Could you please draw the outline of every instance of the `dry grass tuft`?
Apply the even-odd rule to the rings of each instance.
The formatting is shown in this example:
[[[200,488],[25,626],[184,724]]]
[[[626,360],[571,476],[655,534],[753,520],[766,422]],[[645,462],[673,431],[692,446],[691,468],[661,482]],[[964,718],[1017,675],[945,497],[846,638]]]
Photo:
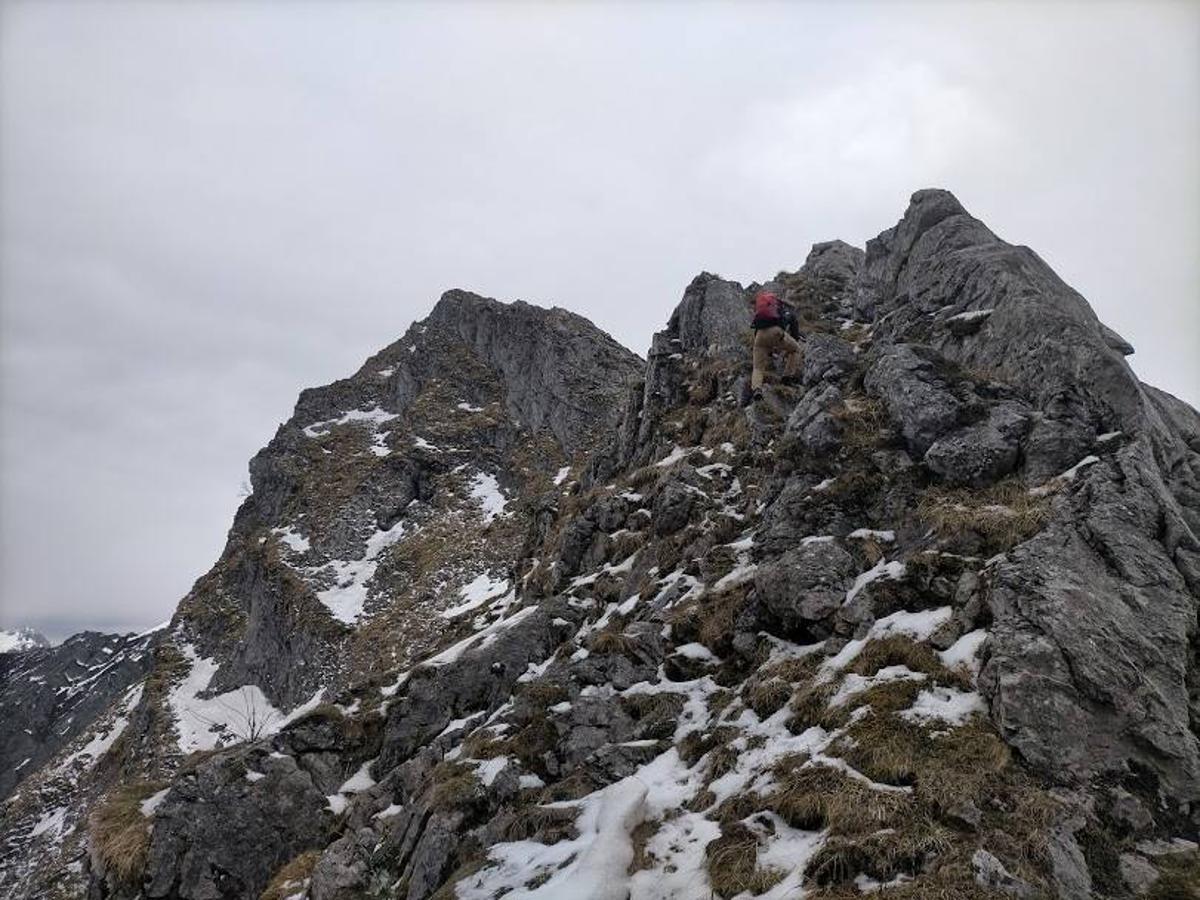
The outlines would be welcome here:
[[[797,684],[811,679],[816,673],[822,660],[818,654],[811,654],[807,656],[786,659],[760,669],[760,676],[764,678],[776,678],[791,684]]]
[[[831,682],[821,683],[811,682],[799,690],[794,696],[789,707],[793,715],[787,722],[787,726],[794,734],[799,734],[811,727],[818,726],[831,730],[844,724],[850,711],[844,707],[829,708],[829,701],[836,691],[836,684]]]
[[[282,867],[273,877],[260,896],[259,900],[285,900],[290,897],[301,894],[305,891],[313,870],[320,856],[320,851],[313,850],[300,854]]]
[[[434,768],[432,775],[434,784],[429,796],[429,806],[433,809],[447,810],[463,806],[479,797],[480,784],[474,770],[470,767],[453,761],[443,761]]]
[[[834,834],[852,836],[899,824],[912,814],[912,804],[907,794],[876,790],[839,769],[825,765],[809,765],[795,766],[790,762],[782,762],[775,768],[776,788],[766,799],[765,806],[775,811],[792,827],[807,830],[829,829]]]
[[[1167,854],[1156,859],[1156,863],[1160,871],[1160,877],[1144,896],[1148,900],[1200,900],[1200,852]]]
[[[663,823],[658,818],[641,822],[633,830],[631,834],[631,841],[634,853],[626,874],[631,875],[639,871],[652,868],[655,861],[654,855],[648,851],[647,846],[649,841],[658,831]]]
[[[121,883],[132,886],[139,885],[144,875],[150,846],[150,820],[142,814],[141,803],[165,786],[159,782],[137,782],[118,789],[107,797],[92,814],[89,821],[90,837],[93,849],[105,872],[110,873]]]
[[[719,656],[729,655],[735,620],[747,603],[751,584],[744,583],[703,597],[673,609],[668,614],[668,621],[673,626],[675,634],[681,639],[693,639],[707,647]]]
[[[464,758],[484,760],[491,759],[508,754],[509,749],[505,739],[496,736],[489,728],[482,728],[473,732],[464,739],[462,745]]]
[[[866,676],[873,675],[883,668],[902,664],[913,671],[932,675],[941,671],[944,667],[932,648],[927,644],[915,641],[909,636],[898,634],[869,641],[849,666],[847,671]]]
[[[629,657],[636,658],[640,646],[637,640],[618,630],[612,629],[605,629],[595,633],[588,642],[588,649],[593,653],[599,655],[622,655]]]
[[[933,487],[926,490],[918,506],[918,515],[944,538],[952,539],[966,532],[972,532],[981,538],[989,552],[1003,552],[1029,538],[1041,528],[1049,514],[1049,505],[1044,497],[1031,495],[1018,478],[1009,478],[981,490]]]
[[[749,681],[743,689],[743,695],[748,706],[764,721],[784,706],[792,696],[793,688],[791,684],[786,681],[774,678],[760,679],[756,678]]]
[[[846,397],[842,405],[832,410],[830,415],[842,425],[844,446],[852,451],[868,451],[881,445],[885,430],[889,428],[890,421],[886,410],[881,402],[864,394],[854,394]]]
[[[898,679],[880,683],[853,696],[840,707],[848,714],[862,707],[869,706],[873,715],[878,716],[885,713],[897,712],[911,708],[918,695],[928,685],[924,680],[908,679]]]
[[[740,823],[722,824],[722,835],[708,844],[706,848],[706,860],[709,879],[713,889],[720,897],[727,899],[744,892],[758,895],[775,886],[785,875],[781,870],[759,868],[757,864],[757,836],[748,828]]]
[[[734,726],[719,726],[711,731],[706,733],[699,731],[690,732],[678,743],[677,752],[689,767],[693,766],[707,753],[717,747],[723,746],[740,736],[740,729]]]
[[[578,800],[594,792],[604,786],[587,774],[582,772],[577,772],[541,789],[538,799],[539,803],[548,803]]]
[[[551,844],[564,840],[572,840],[579,836],[576,821],[579,810],[575,808],[546,807],[537,805],[531,805],[520,809],[504,831],[504,839],[508,841],[534,840],[540,843]]]
[[[559,703],[567,699],[568,693],[562,685],[547,678],[540,678],[518,685],[518,695],[534,707],[543,708]]]
[[[654,693],[630,694],[620,696],[620,702],[634,719],[643,722],[675,721],[683,707],[686,699],[685,695],[673,692],[656,692]]]
[[[907,823],[903,829],[884,829],[863,837],[851,838],[836,836],[829,838],[807,865],[806,875],[819,884],[841,883],[854,879],[860,872],[878,880],[887,881],[901,874],[913,875],[920,872],[927,859],[946,852],[953,844],[953,836],[947,829],[929,820]]]
[[[980,799],[989,779],[1005,770],[1011,761],[1011,752],[985,721],[976,719],[951,729],[935,729],[903,719],[893,713],[875,709],[872,704],[872,711],[849,726],[845,740],[839,742],[837,749],[848,763],[872,779],[883,783],[914,786],[916,797],[938,809],[967,801]]]

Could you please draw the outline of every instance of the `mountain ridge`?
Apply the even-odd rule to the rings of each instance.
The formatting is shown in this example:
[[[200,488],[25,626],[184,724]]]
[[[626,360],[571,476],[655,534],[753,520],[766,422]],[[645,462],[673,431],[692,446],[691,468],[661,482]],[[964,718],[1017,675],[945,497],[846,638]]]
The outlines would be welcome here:
[[[293,415],[251,464],[254,491],[239,510],[223,557],[184,599],[168,630],[142,640],[150,671],[114,688],[65,784],[60,753],[23,781],[0,817],[6,847],[45,864],[0,866],[0,883],[18,896],[407,898],[796,896],[835,900],[873,889],[894,897],[1124,897],[1194,885],[1200,805],[1200,671],[1195,658],[1200,556],[1200,416],[1180,401],[1140,383],[1124,361],[1132,349],[1030,250],[1002,242],[945,190],[918,191],[900,221],[859,249],[838,240],[814,245],[802,269],[771,278],[800,309],[805,353],[797,384],[772,384],[762,402],[748,407],[747,287],[704,272],[693,280],[643,361],[576,315],[449,290],[430,315],[344,380],[302,393]]]

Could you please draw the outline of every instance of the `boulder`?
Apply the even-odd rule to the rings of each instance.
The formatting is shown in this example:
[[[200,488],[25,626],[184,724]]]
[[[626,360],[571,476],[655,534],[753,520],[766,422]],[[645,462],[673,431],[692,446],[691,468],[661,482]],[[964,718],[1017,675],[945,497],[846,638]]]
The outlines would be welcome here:
[[[1029,428],[1029,413],[1023,404],[1007,401],[990,408],[986,419],[978,423],[957,429],[936,440],[926,452],[922,462],[951,486],[985,487],[1013,471],[1017,464],[1021,438]]]
[[[955,427],[963,414],[964,406],[925,353],[910,345],[903,344],[885,348],[874,361],[864,377],[864,384],[870,394],[883,402],[891,419],[897,426],[910,449],[922,456],[937,439]]]
[[[822,382],[837,382],[844,378],[854,367],[856,359],[853,349],[848,343],[836,337],[820,333],[813,333],[804,340],[804,360],[802,372],[802,381],[807,387]]]
[[[976,882],[982,887],[1025,900],[1031,900],[1039,895],[1034,886],[1008,872],[1000,860],[987,850],[979,849],[974,854],[971,860]]]
[[[671,479],[660,489],[652,504],[652,526],[655,534],[660,537],[671,535],[685,527],[688,523],[697,505],[705,501],[704,495],[696,488],[678,479]]]
[[[841,445],[842,426],[832,412],[842,405],[842,395],[838,388],[831,384],[821,384],[808,391],[790,414],[785,427],[785,439],[796,443],[809,453],[820,456],[835,452]]]
[[[789,630],[804,628],[829,618],[842,606],[855,566],[853,558],[833,539],[813,541],[788,551],[774,561],[760,566],[755,578],[756,595],[763,606]]]

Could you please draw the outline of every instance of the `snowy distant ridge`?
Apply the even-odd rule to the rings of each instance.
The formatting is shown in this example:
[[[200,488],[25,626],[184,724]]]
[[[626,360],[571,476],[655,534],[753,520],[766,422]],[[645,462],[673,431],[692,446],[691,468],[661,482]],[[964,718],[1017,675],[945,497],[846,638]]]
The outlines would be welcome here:
[[[0,653],[10,653],[21,652],[36,648],[49,647],[50,641],[39,633],[29,629],[21,629],[14,631],[0,631]]]

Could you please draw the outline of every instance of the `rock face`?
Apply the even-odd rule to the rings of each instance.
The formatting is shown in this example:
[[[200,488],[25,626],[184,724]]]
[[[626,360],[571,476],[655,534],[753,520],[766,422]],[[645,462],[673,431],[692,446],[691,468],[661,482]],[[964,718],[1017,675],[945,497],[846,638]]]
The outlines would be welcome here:
[[[874,309],[889,312],[879,337],[895,345],[886,368],[867,375],[912,446],[933,470],[959,483],[980,484],[1012,470],[1018,452],[1030,484],[1065,471],[1107,446],[1111,451],[1097,465],[1078,470],[1046,529],[997,566],[990,601],[997,623],[983,682],[1003,734],[1025,757],[1062,776],[1088,776],[1126,767],[1151,772],[1174,797],[1190,802],[1200,797],[1200,756],[1187,686],[1194,683],[1197,596],[1200,592],[1200,462],[1196,413],[1174,399],[1141,385],[1124,360],[1128,348],[1098,321],[1085,300],[1061,281],[1031,250],[1003,243],[944,191],[918,191],[900,224],[868,243],[863,282],[871,287]],[[985,422],[963,431],[951,447],[938,440],[961,416],[952,396],[917,364],[905,344],[919,339],[974,378],[977,370],[1015,392],[1019,406],[992,404]],[[927,323],[987,311],[980,330],[965,336]]]
[[[238,514],[222,558],[183,601],[170,627],[144,646],[145,667],[109,687],[72,740],[49,748],[0,815],[6,850],[0,885],[6,895],[162,900],[562,897],[680,900],[758,894],[838,899],[885,884],[896,897],[1128,897],[1149,889],[1188,890],[1200,871],[1200,694],[1196,628],[1200,589],[1200,415],[1176,399],[1139,383],[1124,360],[1132,350],[1031,252],[999,240],[946,191],[918,191],[900,222],[859,249],[839,241],[816,245],[800,270],[771,279],[799,309],[806,358],[797,385],[770,378],[763,401],[747,407],[749,289],[706,273],[695,278],[642,363],[575,315],[449,291],[428,317],[348,379],[302,394],[295,413],[251,464],[254,490]]]

